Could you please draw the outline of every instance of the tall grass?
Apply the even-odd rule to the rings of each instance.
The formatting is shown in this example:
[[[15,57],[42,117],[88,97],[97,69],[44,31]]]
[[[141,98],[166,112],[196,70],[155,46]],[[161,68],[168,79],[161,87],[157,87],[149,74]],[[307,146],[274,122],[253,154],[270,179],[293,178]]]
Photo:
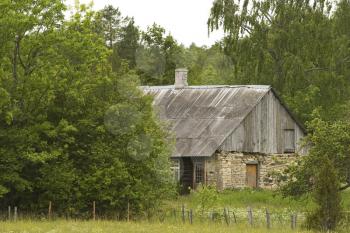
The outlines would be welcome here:
[[[157,233],[184,232],[189,233],[200,232],[207,233],[205,232],[266,233],[281,233],[308,232],[300,227],[303,221],[301,213],[309,208],[311,202],[309,197],[305,197],[300,199],[284,198],[279,194],[275,192],[267,190],[246,190],[222,191],[214,205],[204,213],[199,213],[198,205],[195,194],[179,197],[175,200],[170,200],[164,205],[163,210],[148,221],[142,218],[137,221],[128,222],[118,221],[89,221],[57,220],[53,221],[39,220],[21,220],[16,222],[4,221],[0,221],[0,233],[76,233],[89,232],[98,233],[127,233],[131,232],[136,233]],[[181,206],[184,205],[186,210],[192,209],[194,214],[193,217],[193,225],[189,225],[188,211],[186,215],[185,223],[182,222]],[[342,192],[343,202],[343,207],[345,211],[350,210],[350,191]],[[295,212],[298,213],[298,229],[292,230],[290,226],[290,214]],[[253,207],[254,222],[253,226],[248,226],[247,215],[247,206]],[[224,207],[228,208],[231,212],[229,225],[226,223],[222,213]],[[271,229],[266,229],[266,220],[265,211],[267,207],[271,214]],[[350,224],[344,223],[337,232],[350,232]],[[214,220],[207,215],[215,211],[221,215]],[[237,223],[233,221],[233,212],[235,212]]]
[[[310,203],[310,198],[307,196],[297,199],[289,197],[282,197],[282,195],[275,191],[267,190],[261,190],[243,189],[241,190],[228,190],[221,192],[217,201],[216,202],[214,207],[219,208],[227,207],[236,208],[245,208],[249,206],[253,208],[257,208],[259,209],[264,208],[268,208],[272,210],[287,209],[293,210],[304,211],[309,207]],[[183,204],[190,208],[197,208],[196,194],[192,193],[186,196],[180,196],[175,200],[168,201],[166,204],[166,207],[177,208]]]
[[[279,192],[270,190],[263,190],[241,189],[236,190],[226,190],[219,193],[219,198],[216,202],[215,207],[221,208],[225,207],[240,208],[245,208],[249,206],[260,209],[263,208],[268,208],[274,210],[284,209],[288,209],[301,212],[306,211],[312,207],[311,197],[307,195],[299,198],[287,197],[283,197]],[[179,196],[177,199],[166,202],[165,207],[176,208],[184,204],[190,208],[196,208],[197,203],[196,200],[196,196],[192,193],[184,196]],[[350,189],[348,190],[342,191],[342,203],[344,210],[350,211]]]

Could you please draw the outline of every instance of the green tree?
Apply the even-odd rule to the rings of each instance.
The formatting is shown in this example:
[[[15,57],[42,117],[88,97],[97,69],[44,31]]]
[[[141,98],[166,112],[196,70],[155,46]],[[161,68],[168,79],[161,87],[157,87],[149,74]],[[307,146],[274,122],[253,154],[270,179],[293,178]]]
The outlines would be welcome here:
[[[234,84],[233,80],[232,71],[232,65],[229,58],[223,53],[219,44],[215,44],[209,48],[205,47],[198,47],[193,43],[187,50],[186,48],[183,58],[185,66],[189,68],[189,83],[192,85],[209,85],[230,84]]]
[[[117,72],[112,72],[110,57],[112,52],[106,45],[105,38],[95,30],[96,14],[87,7],[83,6],[68,20],[64,20],[63,13],[65,8],[60,1],[33,1],[2,2],[1,11],[9,12],[0,16],[1,28],[5,28],[11,36],[1,48],[0,81],[0,170],[0,206],[15,205],[34,212],[47,208],[48,201],[53,201],[56,213],[79,214],[88,214],[92,201],[97,201],[100,210],[106,213],[119,211],[122,217],[128,202],[135,214],[157,207],[160,200],[168,196],[173,191],[168,160],[169,144],[165,139],[167,135],[158,122],[152,110],[152,99],[142,94],[138,87],[139,83],[137,75],[123,63]]]
[[[137,60],[138,70],[140,71],[141,81],[143,84],[152,85],[170,85],[174,83],[174,71],[177,66],[182,66],[184,63],[183,59],[184,48],[178,45],[175,39],[170,35],[165,35],[165,29],[160,26],[154,23],[151,27],[148,27],[147,31],[142,33],[142,45],[139,49],[137,56]]]
[[[314,119],[308,124],[309,133],[305,141],[306,145],[310,147],[308,156],[301,158],[297,165],[290,167],[287,172],[288,176],[286,178],[287,183],[282,188],[282,192],[286,195],[300,196],[313,190],[314,184],[313,180],[319,169],[322,165],[325,158],[329,159],[335,167],[338,180],[340,184],[339,191],[350,187],[350,156],[349,158],[350,150],[350,130],[350,123],[339,121],[332,123],[321,120],[318,113],[313,114]]]
[[[313,229],[325,231],[335,230],[338,224],[341,219],[341,196],[339,192],[339,183],[338,178],[335,167],[333,166],[332,161],[326,157],[321,160],[321,164],[318,172],[315,177],[315,183],[313,193],[313,198],[315,203],[317,207],[307,216],[306,223],[307,227]]]
[[[108,5],[98,12],[95,18],[96,23],[95,30],[100,33],[102,33],[109,48],[112,49],[114,44],[118,41],[121,28],[122,28],[123,18],[119,9],[118,8],[114,8],[112,5]]]
[[[127,18],[126,21],[127,21],[126,25],[121,28],[120,37],[120,39],[118,43],[116,43],[115,48],[120,58],[123,59],[128,62],[130,68],[134,69],[136,65],[136,59],[137,49],[139,48],[140,44],[140,32],[138,27],[136,26],[133,18]]]
[[[140,33],[139,29],[135,24],[134,19],[129,17],[123,17],[119,9],[109,5],[103,9],[97,12],[96,17],[94,17],[94,21],[95,25],[94,27],[96,32],[104,36],[107,46],[113,51],[110,57],[110,60],[112,64],[112,70],[116,72],[123,67],[123,63],[127,62],[130,68],[134,68],[136,64],[136,52],[139,46],[140,38]]]
[[[211,30],[222,28],[226,33],[223,42],[225,52],[231,59],[233,63],[234,81],[243,84],[267,84],[272,85],[299,117],[303,121],[311,120],[311,114],[314,109],[319,108],[322,118],[329,120],[341,119],[344,115],[344,109],[349,99],[349,92],[350,83],[347,77],[350,71],[348,64],[349,51],[348,46],[350,38],[346,32],[349,1],[342,1],[338,4],[333,1],[300,1],[290,0],[286,1],[270,0],[259,1],[255,0],[245,0],[241,5],[239,1],[231,0],[219,0],[214,2],[208,24]]]

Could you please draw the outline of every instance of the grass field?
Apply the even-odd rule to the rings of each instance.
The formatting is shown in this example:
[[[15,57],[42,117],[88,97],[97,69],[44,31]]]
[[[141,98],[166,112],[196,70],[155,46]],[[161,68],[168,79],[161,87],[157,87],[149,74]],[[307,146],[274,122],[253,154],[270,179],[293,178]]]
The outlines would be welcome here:
[[[308,208],[309,199],[305,197],[297,200],[290,198],[286,198],[282,197],[279,193],[267,190],[257,190],[245,189],[232,191],[229,190],[221,192],[218,199],[213,207],[220,208],[226,207],[239,208],[245,208],[249,206],[255,208],[283,209],[303,210]],[[183,204],[190,208],[194,208],[198,205],[198,201],[195,195],[191,194],[186,196],[179,196],[176,200],[172,200],[167,202],[168,206],[173,207],[180,206]]]
[[[289,209],[295,211],[307,211],[311,206],[311,197],[303,197],[299,199],[296,199],[289,197],[286,198],[277,192],[269,190],[259,190],[243,189],[233,191],[229,190],[221,192],[217,201],[214,207],[221,208],[225,207],[240,208],[245,208],[249,206],[253,208],[257,208],[259,209],[264,208],[268,208],[272,210]],[[195,208],[198,204],[197,200],[195,195],[192,194],[184,196],[180,196],[175,200],[168,201],[166,204],[167,207],[172,207],[177,208],[183,204],[190,208]],[[350,190],[342,191],[342,203],[344,210],[350,211]]]
[[[243,224],[241,225],[236,225],[228,226],[220,224],[196,224],[192,225],[186,224],[152,223],[140,222],[137,223],[133,222],[129,222],[95,221],[56,221],[50,222],[38,221],[34,222],[30,221],[21,221],[17,222],[0,222],[0,232],[3,233],[149,233],[207,233],[227,233],[231,232],[238,233],[284,233],[307,232],[309,231],[297,230],[290,230],[284,227],[268,229],[262,227],[258,228],[253,228]]]
[[[236,190],[238,191],[226,191],[219,194],[219,197],[209,211],[216,211],[221,214],[219,218],[214,220],[206,213],[199,217],[198,201],[196,195],[179,196],[176,200],[167,201],[162,209],[168,211],[166,217],[161,219],[158,215],[151,219],[151,222],[143,220],[127,222],[123,221],[90,221],[56,220],[52,221],[38,220],[20,220],[16,222],[0,221],[0,233],[71,233],[80,233],[84,232],[99,233],[157,233],[183,232],[190,233],[222,232],[249,233],[276,233],[309,232],[301,228],[303,221],[302,212],[307,210],[310,206],[310,198],[305,198],[297,200],[290,198],[283,198],[280,194],[270,191]],[[347,191],[342,193],[343,199],[343,207],[345,211],[350,210],[350,192]],[[296,230],[291,229],[290,213],[298,213],[298,226]],[[254,222],[253,226],[248,225],[247,216],[247,205],[253,208]],[[222,214],[224,206],[232,211],[228,226]],[[266,229],[266,207],[271,211],[271,229]],[[186,209],[186,223],[182,223],[181,207],[183,204]],[[188,214],[190,209],[194,211],[193,224],[189,224],[189,218]],[[350,232],[350,229],[343,228],[337,232]],[[237,219],[234,223],[232,213],[234,212]],[[177,214],[172,214],[175,209]]]

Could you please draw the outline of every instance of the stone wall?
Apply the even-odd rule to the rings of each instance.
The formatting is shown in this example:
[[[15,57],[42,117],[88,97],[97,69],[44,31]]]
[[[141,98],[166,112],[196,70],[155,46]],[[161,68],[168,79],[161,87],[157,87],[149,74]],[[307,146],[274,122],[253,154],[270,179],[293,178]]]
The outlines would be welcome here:
[[[286,168],[288,164],[295,162],[298,156],[294,154],[275,154],[271,155],[261,154],[249,154],[230,152],[218,152],[206,160],[206,180],[208,185],[216,186],[220,190],[231,188],[242,188],[246,187],[246,163],[257,163],[258,171],[257,170],[258,182],[258,188],[267,188],[272,189],[277,187],[276,181],[271,174],[282,171]]]

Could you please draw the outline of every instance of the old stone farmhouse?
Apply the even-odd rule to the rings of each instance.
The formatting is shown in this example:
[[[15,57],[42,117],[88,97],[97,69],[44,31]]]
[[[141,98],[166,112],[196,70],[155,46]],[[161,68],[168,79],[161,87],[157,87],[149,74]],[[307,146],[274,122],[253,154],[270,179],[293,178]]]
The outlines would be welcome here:
[[[306,135],[303,127],[295,118],[270,86],[254,85],[230,86],[226,85],[218,86],[187,86],[187,69],[176,69],[175,74],[175,85],[167,86],[142,86],[144,93],[154,96],[154,106],[161,119],[169,123],[176,138],[176,146],[171,157],[174,162],[173,168],[177,178],[185,189],[189,187],[196,188],[198,184],[213,185],[220,189],[249,187],[274,188],[275,182],[271,175],[276,171],[280,171],[289,163],[294,161],[298,155],[306,154],[306,149],[300,146],[300,140]]]

